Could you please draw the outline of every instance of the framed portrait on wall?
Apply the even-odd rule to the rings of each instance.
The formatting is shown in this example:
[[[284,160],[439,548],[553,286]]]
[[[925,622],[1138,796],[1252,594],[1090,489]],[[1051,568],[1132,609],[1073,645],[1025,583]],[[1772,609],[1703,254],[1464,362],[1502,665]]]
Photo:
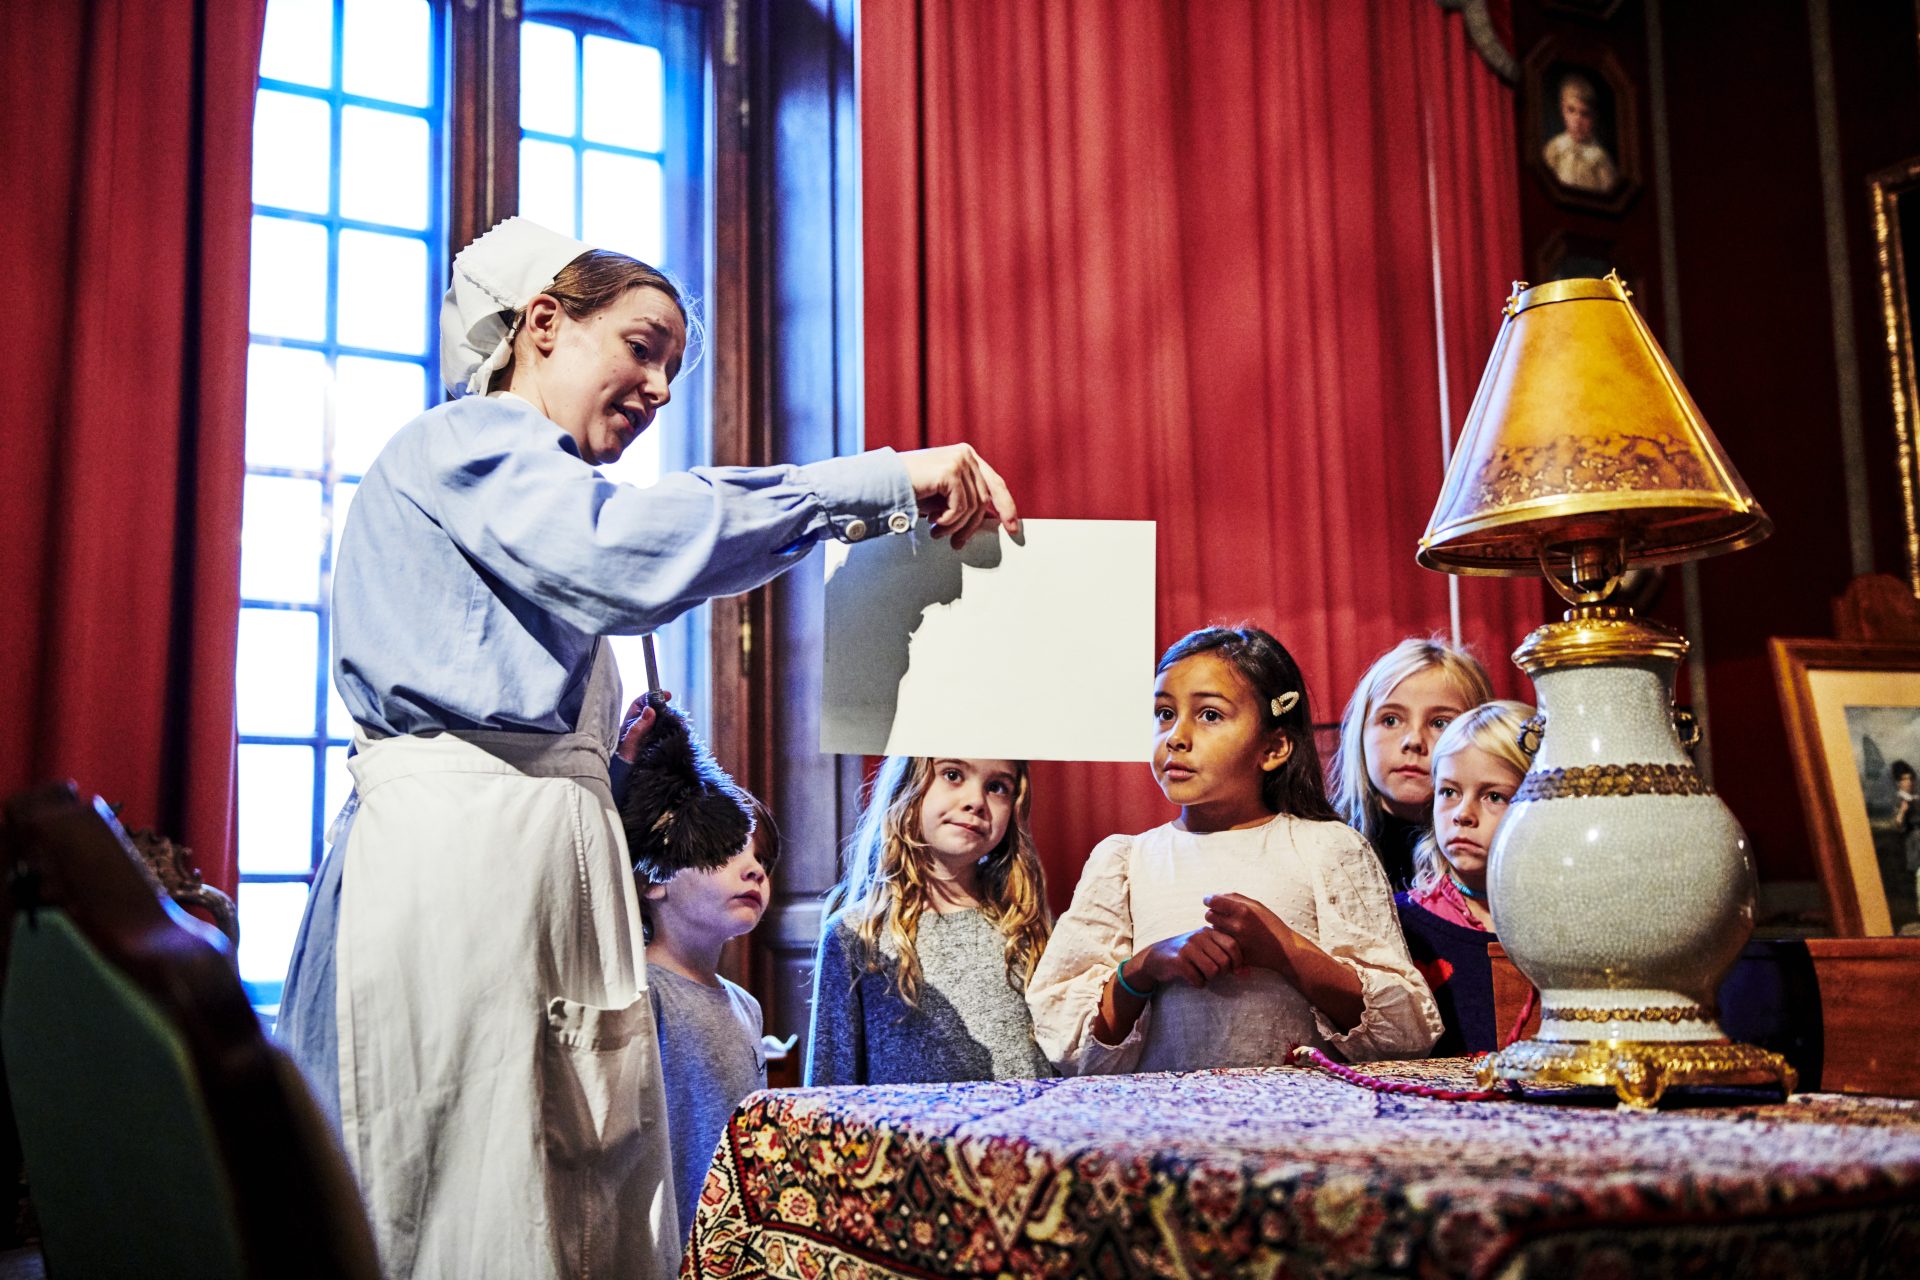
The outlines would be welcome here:
[[[1523,119],[1527,132],[1526,151],[1530,164],[1557,204],[1604,213],[1621,213],[1637,194],[1641,184],[1637,92],[1611,52],[1601,48],[1579,49],[1555,37],[1542,41],[1525,60],[1523,83]]]
[[[1855,936],[1920,936],[1920,755],[1920,645],[1776,638],[1769,645],[1796,776],[1821,877],[1837,934]]]

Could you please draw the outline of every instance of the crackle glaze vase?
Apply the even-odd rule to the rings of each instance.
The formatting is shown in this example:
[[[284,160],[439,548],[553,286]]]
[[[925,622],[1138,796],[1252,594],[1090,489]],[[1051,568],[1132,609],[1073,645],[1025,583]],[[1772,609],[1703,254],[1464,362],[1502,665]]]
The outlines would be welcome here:
[[[1612,1085],[1631,1104],[1652,1105],[1669,1084],[1791,1083],[1791,1072],[1777,1055],[1729,1042],[1716,1020],[1715,991],[1752,931],[1756,880],[1746,836],[1725,804],[1704,784],[1675,726],[1671,683],[1687,642],[1676,634],[1613,609],[1588,609],[1534,632],[1513,656],[1535,681],[1540,714],[1527,728],[1539,746],[1490,850],[1488,886],[1496,933],[1512,960],[1539,991],[1542,1020],[1533,1040],[1510,1046],[1482,1069],[1490,1077]]]

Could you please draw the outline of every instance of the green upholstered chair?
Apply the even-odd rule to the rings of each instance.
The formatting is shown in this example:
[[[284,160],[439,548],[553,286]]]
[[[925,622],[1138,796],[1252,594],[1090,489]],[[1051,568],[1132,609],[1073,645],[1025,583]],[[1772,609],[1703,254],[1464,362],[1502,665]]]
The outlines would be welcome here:
[[[240,986],[228,942],[166,901],[104,804],[84,805],[70,788],[47,788],[8,799],[0,823],[0,910],[10,925],[0,1006],[0,1046],[49,1273],[55,1276],[378,1276],[370,1231],[342,1154],[288,1058],[265,1038]]]

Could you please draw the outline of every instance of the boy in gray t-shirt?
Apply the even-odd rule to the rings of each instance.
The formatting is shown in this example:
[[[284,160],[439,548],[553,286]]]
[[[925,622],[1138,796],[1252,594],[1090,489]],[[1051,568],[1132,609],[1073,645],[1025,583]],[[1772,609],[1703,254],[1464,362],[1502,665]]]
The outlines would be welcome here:
[[[758,1002],[742,988],[715,973],[712,985],[686,977],[655,957],[655,948],[649,945],[649,976],[660,1046],[681,1239],[687,1238],[711,1161],[733,1111],[747,1095],[767,1086],[761,1041],[762,1015]]]
[[[769,902],[769,875],[779,855],[779,836],[763,806],[727,778],[681,717],[662,714],[659,728],[636,701],[614,765],[612,782],[634,861],[645,933],[645,959],[659,1042],[681,1242],[687,1238],[716,1148],[734,1110],[748,1094],[767,1087],[760,1006],[750,994],[717,973],[725,945],[757,926]]]
[[[764,811],[745,848],[716,870],[682,870],[666,881],[642,885],[642,908],[647,930],[646,958],[660,1045],[682,1241],[690,1230],[709,1165],[732,1113],[748,1094],[767,1087],[760,1006],[752,995],[717,973],[724,945],[758,925],[769,898],[769,864],[777,860],[777,836]]]

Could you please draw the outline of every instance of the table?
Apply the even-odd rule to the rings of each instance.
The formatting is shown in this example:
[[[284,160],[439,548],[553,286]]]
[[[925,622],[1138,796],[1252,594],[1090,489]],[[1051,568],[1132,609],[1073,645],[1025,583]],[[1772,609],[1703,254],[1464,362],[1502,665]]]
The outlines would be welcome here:
[[[1920,1258],[1920,1101],[1813,1095],[1777,1102],[1635,1113],[1567,1092],[1553,1101],[1452,1103],[1374,1093],[1304,1068],[1055,1080],[776,1091],[753,1094],[734,1115],[702,1192],[682,1280],[743,1280],[756,1276],[880,1280],[904,1277],[1553,1276],[1910,1276]],[[1469,1059],[1376,1065],[1379,1075],[1470,1089]]]

